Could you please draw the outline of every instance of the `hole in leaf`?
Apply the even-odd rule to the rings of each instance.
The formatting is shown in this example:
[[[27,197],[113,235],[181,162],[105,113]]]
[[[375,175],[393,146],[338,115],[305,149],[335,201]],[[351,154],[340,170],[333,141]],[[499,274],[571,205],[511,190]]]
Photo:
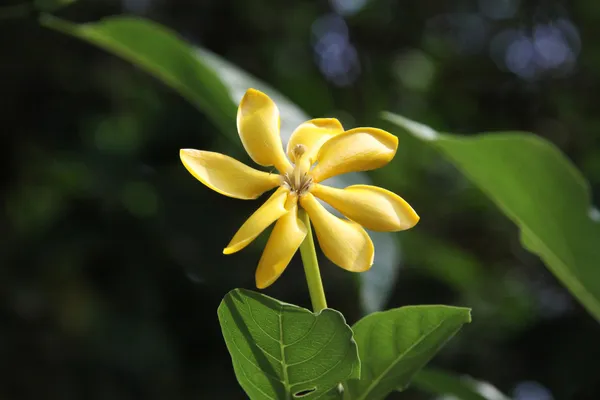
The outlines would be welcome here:
[[[317,390],[317,388],[315,387],[313,388],[307,389],[297,392],[293,395],[296,398],[300,398],[305,397]]]

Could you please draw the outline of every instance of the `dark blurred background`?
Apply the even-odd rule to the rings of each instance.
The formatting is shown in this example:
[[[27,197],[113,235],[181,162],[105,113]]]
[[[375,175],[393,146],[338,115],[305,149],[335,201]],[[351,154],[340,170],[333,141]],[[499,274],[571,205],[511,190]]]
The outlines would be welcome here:
[[[181,147],[202,148],[247,158],[205,116],[162,83],[116,57],[80,41],[43,28],[32,19],[0,19],[0,149],[0,172],[4,206],[0,221],[0,399],[242,399],[216,317],[218,302],[232,287],[254,288],[254,270],[267,235],[239,254],[224,257],[221,252],[239,226],[260,204],[223,197],[201,185],[181,165],[177,154]],[[467,134],[500,130],[532,130],[560,147],[591,182],[596,202],[600,180],[600,114],[597,102],[600,85],[600,3],[596,1],[456,0],[334,0],[328,1],[205,0],[191,1],[157,0],[83,0],[58,13],[64,18],[83,23],[122,13],[144,16],[170,27],[191,42],[211,50],[277,88],[313,116],[337,116],[347,127],[366,125],[392,129],[378,117],[382,110],[397,112],[445,131]],[[401,146],[394,162],[370,175],[375,183],[401,194],[421,214],[421,222],[411,231],[394,234],[401,251],[400,272],[387,308],[411,304],[438,303],[473,307],[473,319],[434,361],[433,365],[489,382],[516,400],[600,399],[600,327],[534,256],[521,249],[516,228],[483,195],[428,146],[398,132]],[[320,258],[330,305],[342,311],[351,323],[362,317],[354,277]],[[305,306],[310,305],[299,259],[295,259],[283,276],[266,294]],[[422,399],[429,396],[412,389],[389,398]]]

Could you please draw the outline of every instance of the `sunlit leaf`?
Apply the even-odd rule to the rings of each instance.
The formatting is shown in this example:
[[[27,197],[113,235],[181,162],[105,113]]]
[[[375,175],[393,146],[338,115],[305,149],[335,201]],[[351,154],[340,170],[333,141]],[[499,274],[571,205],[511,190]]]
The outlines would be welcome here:
[[[434,394],[444,396],[452,396],[448,399],[467,400],[508,400],[510,399],[492,385],[488,383],[473,379],[467,376],[461,377],[442,370],[428,368],[421,371],[414,376],[411,385],[421,390]]]
[[[218,314],[224,338],[231,356],[236,376],[240,384],[251,399],[328,399],[335,398],[335,389],[343,380],[360,377],[360,365],[356,343],[352,337],[352,331],[338,311],[326,309],[318,314],[297,306],[284,303],[264,295],[243,289],[235,289],[226,295],[218,309]]]
[[[310,119],[306,113],[285,96],[266,83],[260,80],[228,61],[220,57],[214,53],[204,48],[196,47],[194,51],[197,59],[213,69],[227,89],[231,101],[235,104],[239,103],[248,88],[254,88],[262,91],[268,94],[277,105],[281,116],[281,130],[282,140],[285,147],[293,131],[302,123]],[[237,135],[235,131],[233,133]]]
[[[482,134],[468,137],[438,133],[426,126],[393,114],[385,113],[386,119],[440,150],[512,220],[521,229],[521,240],[525,248],[538,255],[555,275],[587,309],[596,319],[600,320],[600,227],[590,200],[589,185],[573,164],[553,145],[540,137],[527,133],[511,132]]]
[[[346,383],[352,400],[376,400],[383,399],[392,391],[405,389],[412,378],[464,324],[470,322],[470,310],[466,308],[443,306],[409,306],[368,315],[353,326],[354,336],[359,348],[361,364],[361,380],[351,380]]]

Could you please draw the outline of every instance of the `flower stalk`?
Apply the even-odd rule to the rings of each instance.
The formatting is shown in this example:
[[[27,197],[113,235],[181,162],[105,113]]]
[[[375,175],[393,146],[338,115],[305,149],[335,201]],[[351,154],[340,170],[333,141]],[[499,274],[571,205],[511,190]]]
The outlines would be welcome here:
[[[318,313],[327,307],[326,299],[323,286],[319,268],[314,241],[311,226],[309,215],[302,209],[298,210],[299,217],[306,227],[307,231],[306,237],[300,246],[300,251],[312,305],[314,313]]]

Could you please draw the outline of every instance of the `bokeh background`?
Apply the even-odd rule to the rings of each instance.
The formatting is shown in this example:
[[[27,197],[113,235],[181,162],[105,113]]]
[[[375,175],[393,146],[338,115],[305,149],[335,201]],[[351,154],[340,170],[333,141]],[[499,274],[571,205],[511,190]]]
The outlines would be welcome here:
[[[248,162],[241,148],[223,135],[203,114],[162,83],[116,57],[80,41],[43,28],[31,19],[0,19],[0,172],[4,207],[0,219],[0,399],[52,399],[242,399],[219,328],[215,309],[226,292],[235,287],[253,288],[254,270],[267,235],[239,254],[223,257],[221,248],[260,203],[225,198],[199,184],[181,165],[177,153],[182,146],[223,152]],[[171,0],[80,1],[58,14],[78,23],[124,13],[144,16],[172,28],[193,44],[204,46],[278,89],[312,116],[336,116],[348,127],[367,125],[392,129],[378,115],[383,109],[400,113],[444,131],[468,134],[487,131],[525,130],[535,132],[559,146],[589,180],[597,201],[600,181],[600,115],[597,104],[600,85],[600,3],[592,1],[461,0],[457,1],[329,0],[218,0],[179,1]],[[486,381],[516,400],[600,399],[600,328],[536,257],[521,248],[517,230],[486,197],[431,148],[398,131],[400,138],[399,154],[389,166],[370,174],[375,183],[397,192],[413,205],[423,219],[413,230],[393,235],[400,252],[398,277],[386,307],[438,303],[473,307],[473,319],[431,364]],[[362,315],[355,277],[321,259],[330,306],[342,311],[352,324]],[[296,304],[310,305],[299,259],[294,259],[283,277],[265,293]],[[412,389],[389,398],[424,399],[431,396]]]

